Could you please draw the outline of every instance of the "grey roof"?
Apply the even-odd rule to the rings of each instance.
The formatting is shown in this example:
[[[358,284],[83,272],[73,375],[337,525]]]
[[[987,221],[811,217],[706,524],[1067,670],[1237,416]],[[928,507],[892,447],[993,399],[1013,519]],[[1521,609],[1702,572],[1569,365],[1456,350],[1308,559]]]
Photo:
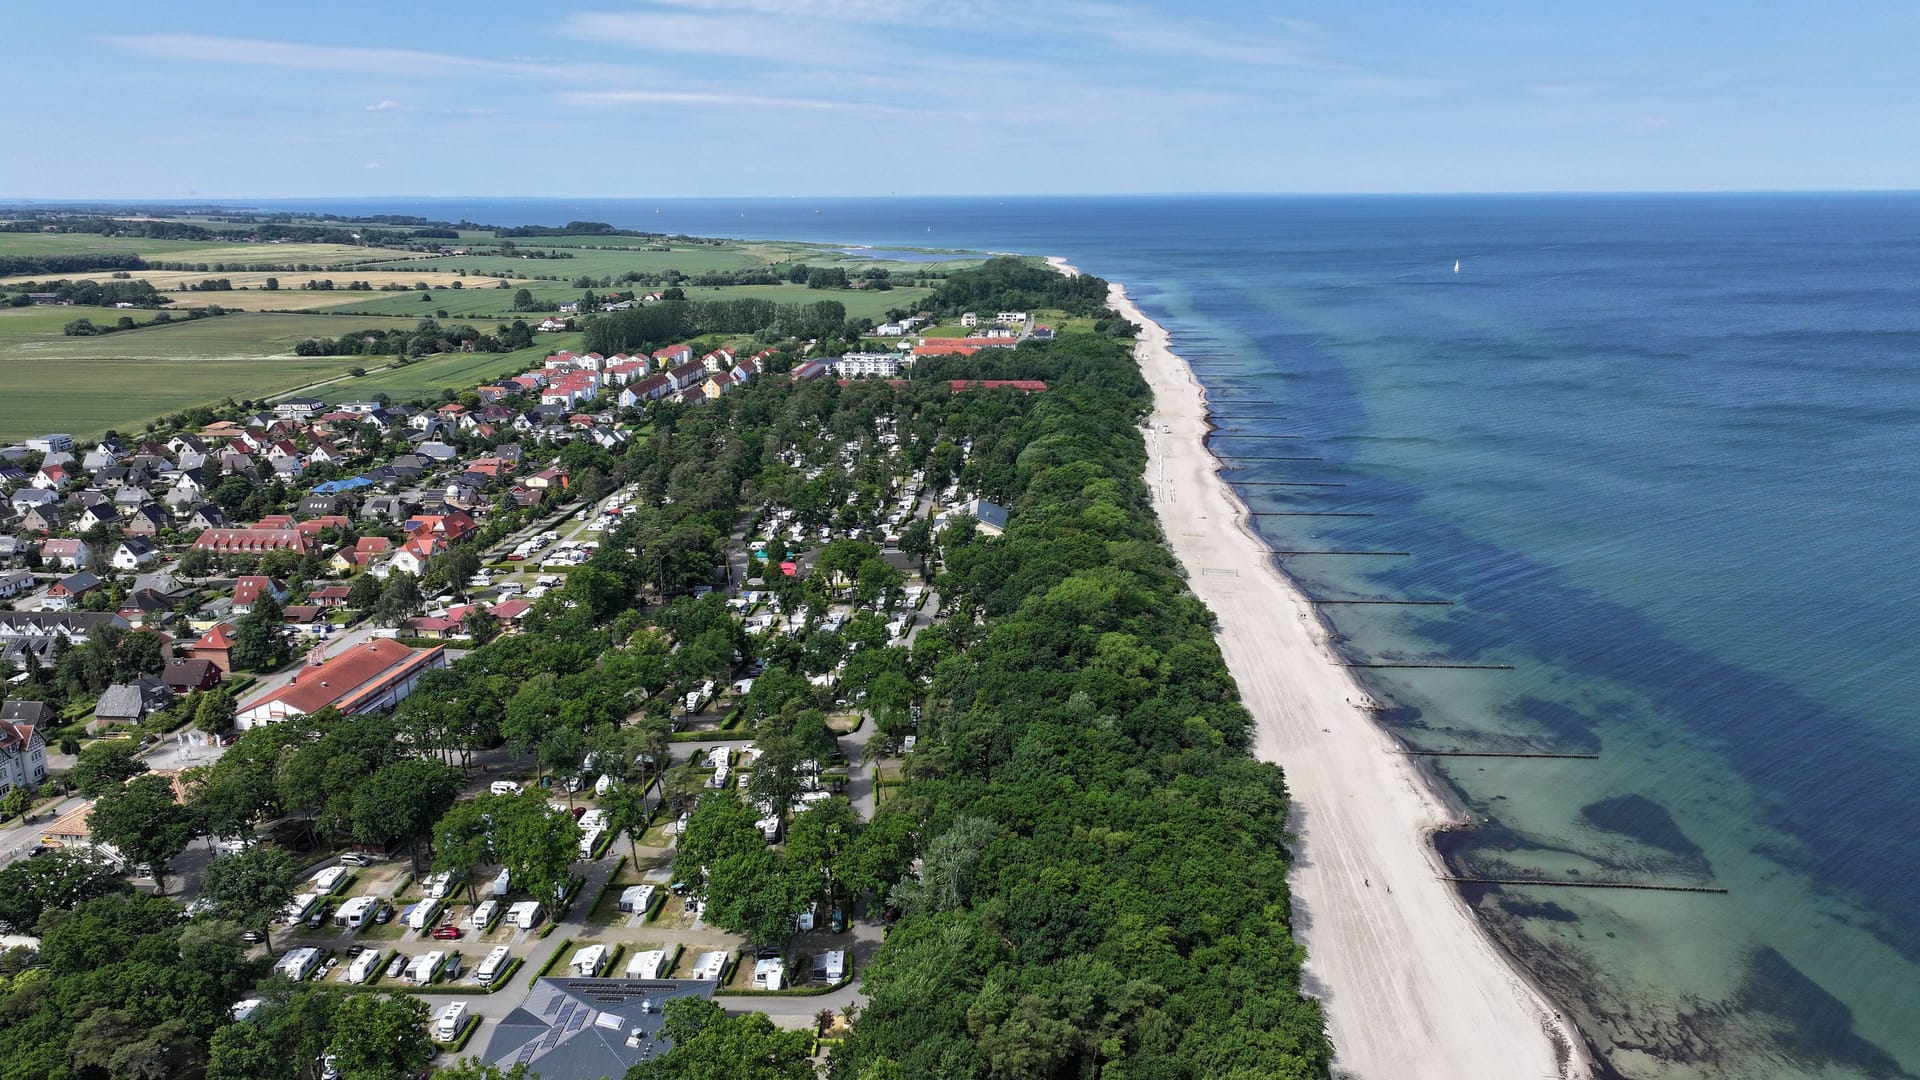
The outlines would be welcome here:
[[[672,998],[693,996],[710,998],[717,984],[707,980],[651,980],[563,978],[536,979],[522,1005],[496,1024],[483,1058],[507,1068],[520,1061],[546,1080],[593,1080],[624,1075],[629,1068],[666,1052],[672,1044],[659,1035],[665,1003]],[[628,1038],[637,1028],[641,1033],[638,1046],[628,1047]]]
[[[1008,518],[1008,512],[1005,508],[984,499],[975,499],[966,504],[966,509],[982,524],[1001,531],[1006,529]]]
[[[140,687],[134,684],[116,684],[108,687],[102,694],[96,706],[95,716],[101,718],[137,720],[146,714],[146,703]]]

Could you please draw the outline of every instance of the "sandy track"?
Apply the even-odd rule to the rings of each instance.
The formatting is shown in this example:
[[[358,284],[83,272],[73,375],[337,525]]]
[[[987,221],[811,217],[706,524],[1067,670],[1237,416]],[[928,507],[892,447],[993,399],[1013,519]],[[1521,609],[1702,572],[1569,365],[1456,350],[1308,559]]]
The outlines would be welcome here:
[[[1291,826],[1299,837],[1291,879],[1295,929],[1308,951],[1307,989],[1324,1003],[1336,1052],[1334,1075],[1372,1080],[1539,1080],[1590,1074],[1578,1036],[1484,934],[1452,887],[1437,878],[1442,867],[1425,834],[1449,820],[1449,812],[1364,709],[1365,693],[1336,662],[1321,625],[1296,587],[1277,571],[1203,442],[1207,430],[1204,391],[1183,360],[1171,351],[1165,330],[1142,314],[1117,284],[1112,305],[1143,329],[1135,352],[1156,399],[1148,434],[1148,482],[1173,551],[1187,570],[1193,590],[1219,617],[1222,652],[1256,721],[1255,754],[1284,767],[1294,803]]]

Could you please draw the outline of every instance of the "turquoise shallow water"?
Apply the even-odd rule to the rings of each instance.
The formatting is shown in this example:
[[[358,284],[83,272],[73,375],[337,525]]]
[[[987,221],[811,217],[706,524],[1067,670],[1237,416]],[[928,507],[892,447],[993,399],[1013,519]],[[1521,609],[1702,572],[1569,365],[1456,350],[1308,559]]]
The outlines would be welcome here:
[[[1610,1068],[1627,1077],[1883,1077],[1920,1075],[1920,609],[1914,538],[1920,529],[1920,196],[1803,196],[1288,199],[609,201],[404,201],[328,206],[512,223],[590,219],[689,233],[1054,253],[1127,284],[1209,386],[1226,430],[1215,442],[1256,509],[1341,510],[1373,518],[1262,518],[1277,547],[1406,550],[1411,558],[1291,558],[1287,566],[1314,595],[1442,599],[1454,606],[1326,608],[1352,657],[1512,663],[1513,671],[1377,671],[1368,676],[1397,732],[1418,748],[1590,752],[1595,760],[1454,758],[1435,763],[1446,786],[1486,827],[1452,842],[1448,858],[1469,874],[1710,885],[1727,895],[1528,887],[1472,895],[1492,930],[1579,1017]],[[1278,453],[1321,461],[1253,462]]]

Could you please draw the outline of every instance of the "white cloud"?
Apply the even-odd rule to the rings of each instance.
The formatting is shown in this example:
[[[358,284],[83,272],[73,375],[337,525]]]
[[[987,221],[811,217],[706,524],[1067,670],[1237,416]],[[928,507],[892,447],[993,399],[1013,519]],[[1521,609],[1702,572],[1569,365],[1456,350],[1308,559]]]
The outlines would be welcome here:
[[[559,96],[564,103],[585,106],[614,106],[655,104],[692,106],[780,108],[826,111],[885,113],[910,112],[924,115],[924,110],[904,110],[889,106],[853,102],[743,94],[682,91],[612,90],[571,92]]]
[[[376,103],[366,106],[366,111],[374,112],[391,110],[405,108],[401,104],[389,99],[384,99]]]

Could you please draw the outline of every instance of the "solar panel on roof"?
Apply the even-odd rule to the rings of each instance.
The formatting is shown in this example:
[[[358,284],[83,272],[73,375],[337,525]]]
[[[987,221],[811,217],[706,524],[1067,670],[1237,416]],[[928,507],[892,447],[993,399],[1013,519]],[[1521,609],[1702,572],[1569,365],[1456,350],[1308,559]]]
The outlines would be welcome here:
[[[555,992],[549,998],[543,1011],[543,1015],[552,1016],[563,1002],[566,1000],[564,996]]]
[[[567,1027],[569,1033],[578,1031],[584,1027],[591,1011],[582,1007],[574,1015],[571,1022]]]
[[[537,1042],[528,1042],[520,1051],[516,1057],[516,1063],[524,1064],[530,1061],[537,1051]]]

